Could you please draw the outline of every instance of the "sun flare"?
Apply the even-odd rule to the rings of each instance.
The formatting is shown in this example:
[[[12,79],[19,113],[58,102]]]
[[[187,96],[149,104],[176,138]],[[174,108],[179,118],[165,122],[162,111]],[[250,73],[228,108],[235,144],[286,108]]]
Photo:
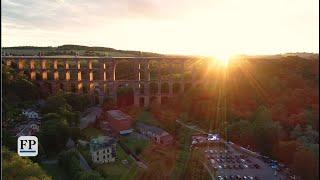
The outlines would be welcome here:
[[[231,57],[231,55],[229,54],[216,54],[218,55],[213,55],[212,58],[213,62],[214,60],[216,64],[221,65],[225,67],[227,67],[229,65],[229,61]]]

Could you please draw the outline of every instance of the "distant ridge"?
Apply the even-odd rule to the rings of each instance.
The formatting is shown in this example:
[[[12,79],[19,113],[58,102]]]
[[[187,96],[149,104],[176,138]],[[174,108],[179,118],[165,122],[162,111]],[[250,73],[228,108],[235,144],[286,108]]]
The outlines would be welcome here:
[[[112,48],[107,47],[91,46],[75,45],[69,44],[64,45],[55,47],[51,46],[44,47],[32,46],[25,46],[7,47],[3,47],[2,50],[2,54],[5,55],[13,55],[17,56],[22,55],[31,55],[29,56],[38,55],[45,55],[49,56],[60,55],[69,55],[92,56],[164,56],[164,55],[156,53],[128,50],[119,50]]]
[[[286,53],[282,54],[266,55],[240,55],[240,57],[247,58],[256,58],[271,59],[275,59],[285,57],[293,57],[291,56],[299,57],[305,59],[319,59],[319,54],[317,53],[298,52],[294,53]]]

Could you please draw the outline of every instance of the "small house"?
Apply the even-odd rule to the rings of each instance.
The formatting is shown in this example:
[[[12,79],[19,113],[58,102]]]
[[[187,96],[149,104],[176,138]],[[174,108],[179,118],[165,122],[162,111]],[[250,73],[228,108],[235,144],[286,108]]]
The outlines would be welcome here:
[[[174,143],[173,142],[173,138],[169,133],[165,131],[160,128],[153,126],[148,125],[141,123],[137,123],[136,127],[139,132],[144,135],[155,141],[158,144],[166,145]]]
[[[22,114],[28,118],[29,119],[39,119],[39,116],[38,112],[34,111],[30,109],[24,109],[23,111],[22,109]]]

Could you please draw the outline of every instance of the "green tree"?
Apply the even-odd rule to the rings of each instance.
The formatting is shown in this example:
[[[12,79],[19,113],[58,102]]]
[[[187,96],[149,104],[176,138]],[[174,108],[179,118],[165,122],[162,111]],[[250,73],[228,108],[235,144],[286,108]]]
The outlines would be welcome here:
[[[9,151],[6,147],[2,147],[2,159],[3,157],[2,164],[2,178],[7,180],[22,179],[38,179],[47,180],[52,179],[45,172],[37,163],[33,163],[30,159],[21,157],[19,156],[15,153]]]
[[[16,150],[17,146],[17,138],[13,137],[8,130],[3,128],[2,131],[2,145],[6,146],[7,147],[11,150]]]
[[[43,114],[52,113],[60,113],[63,109],[71,110],[71,109],[70,105],[68,105],[66,100],[63,96],[58,94],[59,95],[48,97],[45,104],[42,108],[41,111]]]
[[[78,173],[78,180],[101,180],[105,179],[103,178],[102,177],[98,172],[94,171],[89,172],[83,171],[82,171]]]
[[[51,119],[42,123],[40,130],[40,141],[44,148],[45,147],[46,152],[56,153],[60,151],[65,145],[68,137],[68,128],[67,123],[65,119]]]
[[[72,93],[68,93],[64,95],[65,98],[68,104],[71,106],[73,110],[78,111],[83,111],[87,108],[90,103],[89,97],[86,95],[80,95]]]

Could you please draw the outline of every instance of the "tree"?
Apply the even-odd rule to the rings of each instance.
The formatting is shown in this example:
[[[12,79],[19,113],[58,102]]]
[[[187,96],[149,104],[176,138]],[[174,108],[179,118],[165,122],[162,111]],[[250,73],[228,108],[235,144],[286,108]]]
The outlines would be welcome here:
[[[65,145],[68,137],[68,129],[67,123],[65,119],[51,119],[46,121],[41,125],[40,132],[40,140],[41,144],[45,147],[46,152],[56,153],[60,151]]]
[[[8,130],[3,128],[2,131],[2,144],[7,147],[11,150],[16,150],[17,146],[17,138],[13,137]]]
[[[52,96],[48,98],[44,106],[42,107],[41,111],[43,114],[52,113],[58,113],[62,111],[60,110],[68,109],[66,110],[71,110],[71,109],[70,105],[68,105],[66,100],[65,99],[62,95],[55,95],[57,96]]]
[[[64,95],[65,98],[68,104],[71,106],[73,110],[78,111],[84,111],[88,106],[90,102],[89,97],[86,95],[80,95],[72,93],[68,93]]]
[[[295,141],[280,141],[279,145],[277,149],[274,153],[277,159],[282,162],[286,164],[292,164],[293,162],[294,157],[296,152],[301,145],[299,142]]]
[[[83,171],[82,167],[80,165],[79,155],[77,151],[73,149],[69,149],[71,150],[61,152],[58,157],[59,164],[65,169],[71,179],[78,180],[91,180],[91,179],[95,180],[99,180],[103,179],[100,174],[95,171],[89,172]]]
[[[2,149],[3,164],[2,165],[2,178],[5,179],[9,180],[20,179],[40,179],[47,180],[52,179],[45,172],[37,163],[33,163],[30,159],[21,157],[16,154],[17,153],[10,152],[7,148],[3,146]]]
[[[302,177],[304,179],[312,180],[314,179],[315,180],[319,178],[319,165],[318,158],[316,158],[315,154],[311,152],[311,151],[304,148],[300,149],[295,153],[295,154],[293,162],[293,166],[296,173]],[[306,164],[307,161],[307,166]]]
[[[94,171],[89,172],[83,171],[82,171],[77,174],[78,176],[78,180],[102,180],[105,178],[102,178],[102,177],[98,172]]]

